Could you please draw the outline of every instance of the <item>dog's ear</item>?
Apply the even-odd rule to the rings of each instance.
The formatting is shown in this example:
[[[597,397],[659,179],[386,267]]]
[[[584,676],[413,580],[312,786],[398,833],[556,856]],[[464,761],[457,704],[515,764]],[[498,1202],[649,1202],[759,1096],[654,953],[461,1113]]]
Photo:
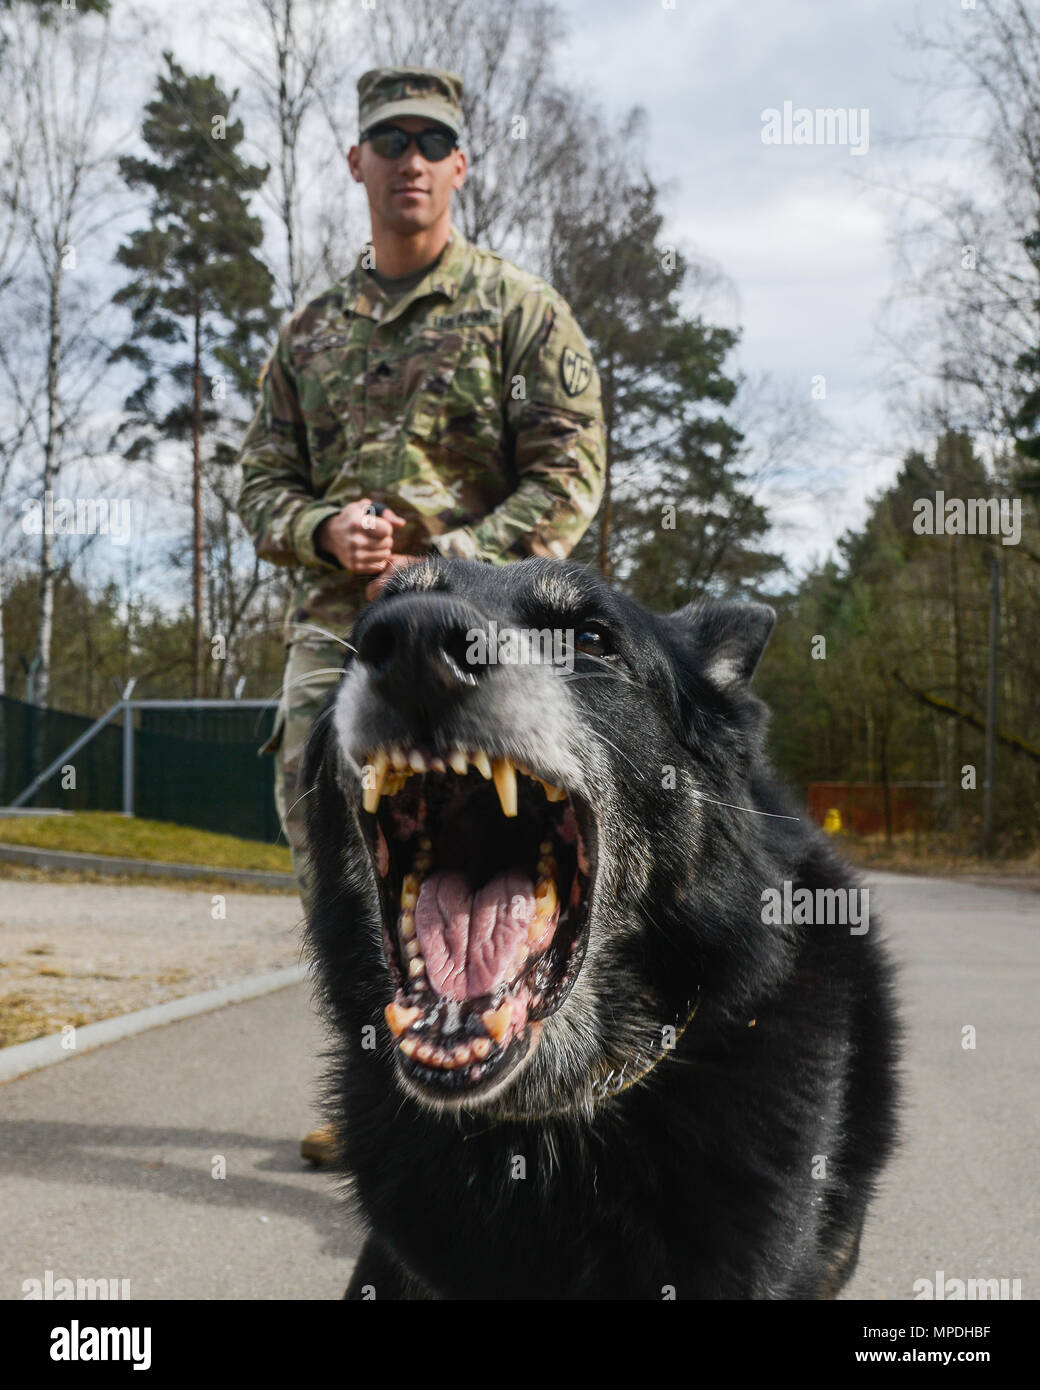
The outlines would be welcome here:
[[[685,649],[695,657],[705,677],[722,690],[730,690],[750,683],[776,622],[776,610],[764,604],[702,601],[692,603],[668,616],[668,621]]]

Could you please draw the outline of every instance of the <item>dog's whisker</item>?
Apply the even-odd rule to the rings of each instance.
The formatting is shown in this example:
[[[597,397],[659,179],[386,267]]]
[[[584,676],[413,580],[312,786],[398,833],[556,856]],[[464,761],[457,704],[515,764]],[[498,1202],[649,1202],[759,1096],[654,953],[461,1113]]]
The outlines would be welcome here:
[[[281,699],[290,689],[303,684],[315,677],[332,674],[338,676],[342,675],[342,667],[333,667],[329,668],[318,668],[305,672],[282,684],[271,698],[275,700]]]
[[[797,816],[768,812],[754,808],[743,807],[713,798],[695,788],[690,788],[692,793],[702,799],[723,807],[740,811],[748,814],[772,818],[798,821],[802,819]]]
[[[357,649],[345,639],[318,625],[307,623],[293,623],[288,625],[296,629],[314,632],[342,646],[351,652],[356,654]]]

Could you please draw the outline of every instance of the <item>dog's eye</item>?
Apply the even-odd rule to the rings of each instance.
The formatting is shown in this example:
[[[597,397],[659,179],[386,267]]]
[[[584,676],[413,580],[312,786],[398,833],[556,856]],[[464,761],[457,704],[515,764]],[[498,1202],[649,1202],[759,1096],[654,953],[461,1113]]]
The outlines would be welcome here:
[[[607,632],[602,628],[596,625],[587,625],[577,629],[575,636],[575,649],[586,654],[600,656],[605,656],[613,653],[613,645]]]

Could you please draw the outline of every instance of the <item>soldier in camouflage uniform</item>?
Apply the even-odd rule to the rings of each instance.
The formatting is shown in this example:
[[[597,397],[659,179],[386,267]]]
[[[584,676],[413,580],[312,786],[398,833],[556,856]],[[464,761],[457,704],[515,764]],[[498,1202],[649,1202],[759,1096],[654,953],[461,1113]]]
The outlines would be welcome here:
[[[400,67],[367,72],[358,83],[361,141],[349,152],[353,176],[367,186],[374,238],[349,276],[291,315],[261,376],[261,402],[240,450],[243,481],[237,510],[262,558],[300,570],[287,620],[285,684],[270,749],[277,752],[276,797],[305,906],[307,879],[298,775],[306,736],[343,664],[343,639],[383,577],[408,559],[438,554],[503,564],[531,555],[565,557],[588,527],[602,496],[604,458],[599,383],[586,343],[564,300],[539,278],[467,242],[450,224],[450,195],[464,180],[465,156],[456,143],[461,124],[461,83],[454,73]],[[387,124],[413,138],[402,152],[383,138]],[[435,130],[450,153],[417,136]],[[388,508],[380,517],[365,514],[370,501]]]

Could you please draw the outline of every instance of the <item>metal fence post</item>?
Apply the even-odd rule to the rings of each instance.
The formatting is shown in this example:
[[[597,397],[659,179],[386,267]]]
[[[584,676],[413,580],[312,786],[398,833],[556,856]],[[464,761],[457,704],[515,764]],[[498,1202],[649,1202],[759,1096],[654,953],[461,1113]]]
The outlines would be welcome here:
[[[134,815],[134,744],[133,705],[128,701],[123,701],[123,814],[129,816]]]
[[[122,693],[123,714],[123,814],[132,817],[134,813],[134,741],[133,706],[130,700],[136,681],[136,677],[130,677]]]

